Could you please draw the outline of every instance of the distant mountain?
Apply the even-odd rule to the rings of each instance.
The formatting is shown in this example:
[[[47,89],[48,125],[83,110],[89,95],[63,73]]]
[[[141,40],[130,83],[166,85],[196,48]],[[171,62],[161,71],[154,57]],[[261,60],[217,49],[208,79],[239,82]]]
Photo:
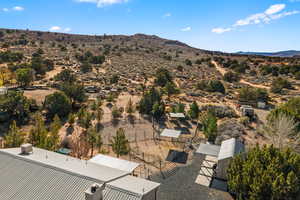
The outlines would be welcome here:
[[[237,54],[246,55],[258,55],[263,56],[280,57],[299,57],[300,55],[300,51],[292,50],[287,50],[289,51],[272,52],[237,52]]]

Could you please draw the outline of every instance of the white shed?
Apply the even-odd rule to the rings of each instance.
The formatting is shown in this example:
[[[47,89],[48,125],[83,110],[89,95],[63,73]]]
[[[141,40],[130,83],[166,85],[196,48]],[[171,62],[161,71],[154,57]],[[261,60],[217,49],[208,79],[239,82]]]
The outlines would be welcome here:
[[[221,145],[220,151],[218,155],[218,160],[216,172],[216,177],[225,180],[227,180],[227,171],[230,162],[234,156],[245,151],[245,148],[243,143],[235,138],[231,138],[231,139],[223,141]]]
[[[202,154],[202,155],[215,157],[217,161],[217,167],[215,171],[215,177],[219,179],[226,180],[227,180],[227,171],[230,162],[234,156],[245,151],[245,148],[243,143],[237,139],[236,138],[233,138],[226,140],[221,143],[221,146],[209,144],[201,144],[195,153],[198,154]]]
[[[5,87],[0,87],[0,95],[4,95],[7,94],[8,89]]]
[[[177,130],[169,129],[164,129],[162,133],[161,132],[160,136],[172,138],[179,138],[180,134],[181,136],[181,131]]]
[[[185,117],[184,113],[169,113],[170,118],[175,119],[185,118]]]

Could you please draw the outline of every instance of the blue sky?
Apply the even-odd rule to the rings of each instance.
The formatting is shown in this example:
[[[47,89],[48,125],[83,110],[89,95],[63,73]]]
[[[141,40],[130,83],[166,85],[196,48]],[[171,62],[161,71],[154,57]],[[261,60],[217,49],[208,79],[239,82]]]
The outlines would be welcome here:
[[[137,33],[153,34],[165,38],[179,40],[192,46],[204,49],[230,52],[241,51],[274,51],[295,49],[300,51],[300,0],[0,0],[0,28],[14,28],[49,31],[89,34],[122,34],[131,35]]]

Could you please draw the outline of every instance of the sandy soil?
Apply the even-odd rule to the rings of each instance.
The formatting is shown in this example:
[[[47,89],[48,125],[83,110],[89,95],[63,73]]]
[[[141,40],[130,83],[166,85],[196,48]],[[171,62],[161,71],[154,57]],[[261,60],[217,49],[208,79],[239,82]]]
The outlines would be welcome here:
[[[34,99],[37,101],[38,105],[42,105],[42,104],[44,100],[47,95],[52,94],[58,90],[56,90],[51,88],[50,90],[50,88],[48,89],[31,90],[26,90],[25,89],[24,94],[27,98]]]
[[[51,79],[52,78],[53,78],[63,70],[62,67],[55,66],[54,69],[54,70],[47,72],[44,79],[47,80]]]

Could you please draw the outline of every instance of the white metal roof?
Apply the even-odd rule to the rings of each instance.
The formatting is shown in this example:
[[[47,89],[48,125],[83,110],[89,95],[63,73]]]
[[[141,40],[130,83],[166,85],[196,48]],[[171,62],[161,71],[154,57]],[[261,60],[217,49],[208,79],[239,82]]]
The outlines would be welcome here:
[[[202,154],[212,156],[218,157],[220,150],[221,147],[217,145],[207,144],[201,143],[199,147],[196,152],[198,154]]]
[[[218,156],[218,160],[222,160],[228,158],[230,158],[244,151],[244,144],[240,142],[240,141],[235,138],[233,138],[223,141],[220,148],[220,152]]]
[[[129,172],[116,169],[102,165],[97,164],[87,161],[78,159],[68,156],[38,148],[33,147],[33,153],[28,155],[20,155],[20,148],[1,149],[0,152],[2,151],[28,161],[34,162],[50,167],[62,170],[67,173],[71,173],[91,179],[97,182],[108,182],[116,179],[130,174]]]
[[[121,159],[115,158],[110,156],[99,154],[93,157],[93,158],[89,160],[90,162],[104,166],[110,167],[116,169],[124,171],[131,173],[139,166],[139,163],[137,163]]]
[[[164,129],[162,133],[161,132],[160,136],[167,137],[175,138],[179,138],[180,134],[181,136],[181,131],[170,129]]]
[[[124,190],[140,195],[145,195],[150,192],[159,187],[160,185],[160,184],[155,182],[149,181],[145,179],[139,178],[132,176],[125,176],[114,181],[107,183],[108,187],[121,188]]]
[[[169,113],[170,117],[173,118],[185,118],[185,115],[182,113]]]

